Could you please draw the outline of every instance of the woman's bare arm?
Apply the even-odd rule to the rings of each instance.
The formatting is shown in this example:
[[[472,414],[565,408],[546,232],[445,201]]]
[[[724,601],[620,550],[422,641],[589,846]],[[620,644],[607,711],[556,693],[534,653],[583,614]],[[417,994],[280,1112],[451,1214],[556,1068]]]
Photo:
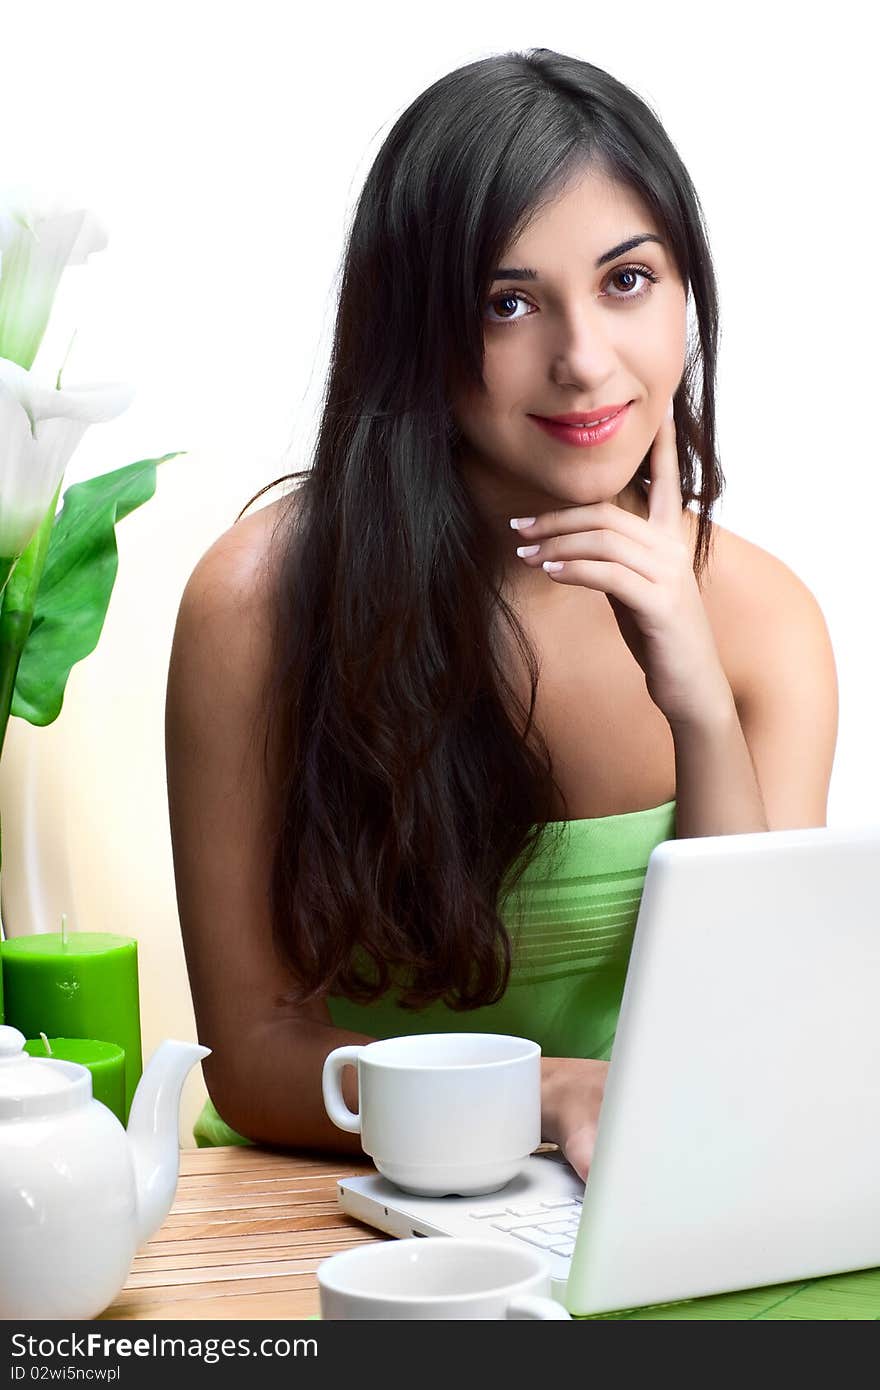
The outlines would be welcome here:
[[[360,1137],[338,1129],[327,1117],[320,1088],[324,1057],[337,1046],[372,1041],[369,1037],[334,1027],[324,1000],[297,1009],[277,1002],[293,982],[273,944],[269,908],[271,849],[267,828],[276,788],[267,781],[263,760],[264,712],[259,705],[269,654],[270,586],[265,559],[268,527],[260,511],[227,530],[204,554],[189,579],[180,604],[171,654],[166,703],[166,769],[177,901],[199,1038],[213,1052],[203,1065],[206,1084],[218,1112],[235,1130],[261,1143],[360,1154]],[[357,1107],[357,1080],[353,1068],[344,1069],[343,1088],[348,1105]]]

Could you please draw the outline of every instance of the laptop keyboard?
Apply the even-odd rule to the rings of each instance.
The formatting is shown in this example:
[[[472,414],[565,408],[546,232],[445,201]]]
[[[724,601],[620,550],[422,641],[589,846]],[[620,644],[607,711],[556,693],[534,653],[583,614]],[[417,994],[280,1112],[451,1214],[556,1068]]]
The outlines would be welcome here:
[[[502,1231],[560,1256],[570,1257],[573,1251],[581,1215],[582,1197],[570,1199],[563,1198],[518,1206],[510,1206],[487,1212],[471,1213],[471,1218],[486,1223],[492,1229]]]

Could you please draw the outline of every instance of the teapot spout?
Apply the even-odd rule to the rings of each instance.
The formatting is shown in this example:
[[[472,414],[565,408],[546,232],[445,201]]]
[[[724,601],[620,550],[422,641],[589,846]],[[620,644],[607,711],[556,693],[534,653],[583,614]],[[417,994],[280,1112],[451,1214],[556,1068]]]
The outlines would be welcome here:
[[[174,1040],[165,1040],[157,1048],[144,1071],[133,1097],[127,1129],[136,1182],[138,1215],[138,1246],[153,1235],[167,1215],[175,1196],[179,1170],[179,1110],[182,1087],[193,1065],[210,1054],[211,1049],[196,1044]]]

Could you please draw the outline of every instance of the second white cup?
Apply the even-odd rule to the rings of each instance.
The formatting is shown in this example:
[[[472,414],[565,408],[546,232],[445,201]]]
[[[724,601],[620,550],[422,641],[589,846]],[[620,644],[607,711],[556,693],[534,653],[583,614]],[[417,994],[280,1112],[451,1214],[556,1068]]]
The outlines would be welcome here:
[[[572,1320],[565,1306],[551,1297],[551,1276],[539,1250],[522,1245],[449,1237],[372,1242],[327,1258],[317,1266],[322,1320],[404,1320],[473,1319]]]
[[[330,1119],[341,1129],[361,1134],[362,1147],[382,1174],[405,1191],[423,1195],[475,1195],[499,1190],[516,1175],[525,1159],[541,1142],[541,1049],[537,1042],[513,1036],[482,1033],[439,1033],[405,1036],[335,1049],[325,1060],[322,1077],[324,1103]],[[358,1075],[359,1112],[352,1112],[345,1103],[340,1085],[344,1066],[355,1065]]]

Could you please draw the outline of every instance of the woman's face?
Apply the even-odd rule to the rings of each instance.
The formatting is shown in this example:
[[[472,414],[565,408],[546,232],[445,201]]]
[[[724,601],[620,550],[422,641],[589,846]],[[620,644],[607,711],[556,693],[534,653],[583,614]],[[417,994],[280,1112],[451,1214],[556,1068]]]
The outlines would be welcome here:
[[[635,475],[654,438],[684,370],[687,329],[687,296],[670,253],[657,240],[648,240],[606,260],[610,251],[633,238],[661,232],[637,195],[599,170],[581,175],[537,214],[526,231],[505,251],[499,270],[514,269],[498,276],[483,307],[485,394],[457,391],[451,401],[453,415],[463,438],[459,448],[460,465],[488,520],[509,530],[509,516],[538,513],[556,506],[612,500],[634,512],[647,510]],[[584,448],[557,441],[530,417],[589,411],[632,401],[622,425],[606,443]],[[522,268],[536,271],[536,278],[523,277]]]

